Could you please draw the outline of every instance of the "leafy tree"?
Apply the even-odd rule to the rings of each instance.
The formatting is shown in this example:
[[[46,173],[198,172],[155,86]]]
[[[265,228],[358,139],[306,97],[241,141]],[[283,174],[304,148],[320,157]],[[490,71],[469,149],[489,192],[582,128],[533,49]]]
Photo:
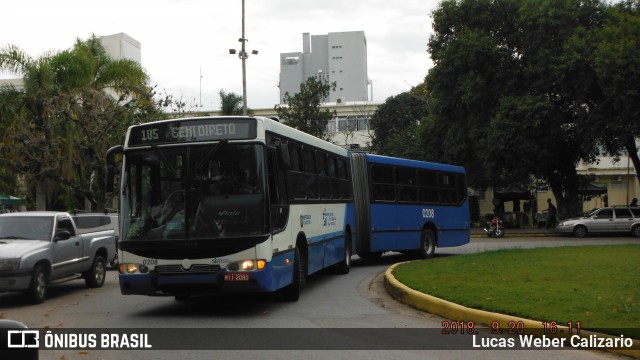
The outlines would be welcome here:
[[[176,96],[167,92],[164,88],[162,94],[159,99],[155,100],[156,103],[159,108],[163,109],[162,119],[186,117],[191,117],[194,113],[198,111],[198,106],[195,98],[189,99],[184,99],[183,95]],[[154,97],[159,94],[154,90],[152,93]]]
[[[98,199],[102,191],[102,182],[98,180],[105,163],[104,158],[107,147],[123,141],[124,130],[132,123],[157,112],[153,98],[152,89],[147,85],[148,77],[138,63],[128,60],[113,60],[107,55],[98,38],[93,36],[86,41],[78,40],[72,49],[54,53],[48,53],[34,60],[16,46],[10,45],[0,49],[0,68],[24,77],[24,91],[18,91],[13,88],[5,88],[0,93],[0,103],[7,105],[0,107],[2,122],[0,135],[5,149],[0,156],[0,161],[6,169],[18,174],[34,192],[37,209],[70,209],[84,206],[85,200],[96,206],[104,205],[104,199]]]
[[[489,185],[499,186],[511,182],[525,182],[529,174],[548,180],[561,208],[571,212],[576,210],[578,179],[575,168],[578,160],[593,160],[597,152],[595,134],[578,124],[592,113],[588,95],[597,93],[592,68],[584,66],[589,54],[566,51],[576,37],[592,34],[603,26],[607,7],[596,1],[464,1],[446,1],[433,13],[435,34],[431,37],[429,45],[435,65],[425,79],[434,99],[434,111],[426,126],[431,137],[424,140],[427,153],[435,159],[458,163],[467,167],[471,184],[482,187]]]
[[[578,45],[571,50],[581,49],[591,45],[593,52],[592,62],[588,64],[593,67],[598,83],[600,91],[594,94],[590,92],[593,112],[591,116],[585,118],[582,125],[599,134],[598,141],[603,145],[606,152],[611,155],[618,155],[623,148],[632,160],[638,178],[640,181],[640,162],[636,140],[640,135],[640,93],[637,88],[640,81],[640,1],[636,0],[616,4],[612,7],[607,21],[592,43],[586,43],[594,37],[587,39],[576,38]]]
[[[419,96],[411,92],[405,92],[398,95],[387,98],[386,100],[371,117],[370,122],[370,126],[373,131],[373,135],[371,147],[371,151],[382,155],[393,156],[415,159],[423,158],[418,137],[421,120],[428,114],[428,102],[426,97]]]
[[[221,89],[219,93],[221,104],[221,115],[243,115],[243,97],[232,92],[228,93]]]
[[[423,126],[423,146],[427,160],[464,165],[468,171],[470,185],[482,188],[502,180],[494,173],[486,170],[487,147],[486,140],[490,123],[500,103],[500,96],[506,92],[511,83],[519,80],[513,76],[518,64],[507,44],[508,37],[515,32],[512,20],[518,15],[517,3],[510,1],[445,1],[432,13],[434,33],[429,40],[428,47],[435,65],[426,77],[425,85],[432,100],[432,111]]]
[[[322,82],[311,76],[308,80],[300,85],[300,91],[292,96],[287,91],[284,96],[284,105],[276,105],[275,110],[280,118],[290,126],[315,136],[329,141],[328,136],[325,132],[327,121],[331,120],[335,115],[335,110],[334,112],[321,108],[321,105],[328,96],[331,89],[336,87],[334,82],[331,86]]]

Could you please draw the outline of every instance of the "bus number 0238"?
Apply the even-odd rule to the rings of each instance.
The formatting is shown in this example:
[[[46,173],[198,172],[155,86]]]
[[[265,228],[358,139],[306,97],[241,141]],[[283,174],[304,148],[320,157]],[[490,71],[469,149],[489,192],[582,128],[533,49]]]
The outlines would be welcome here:
[[[423,209],[422,210],[422,214],[423,218],[434,218],[435,216],[435,209],[427,208]]]

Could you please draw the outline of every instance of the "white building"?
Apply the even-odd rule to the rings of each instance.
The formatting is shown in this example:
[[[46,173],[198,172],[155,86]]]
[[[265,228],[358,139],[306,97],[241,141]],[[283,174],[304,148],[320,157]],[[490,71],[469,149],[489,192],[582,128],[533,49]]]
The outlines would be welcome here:
[[[116,34],[99,37],[102,45],[113,60],[128,59],[141,64],[141,43],[124,33],[120,33]]]
[[[307,33],[303,33],[303,52],[280,53],[280,103],[283,103],[285,93],[294,94],[298,92],[301,84],[311,77],[315,77],[328,84],[335,83],[337,87],[331,90],[329,97],[326,101],[330,103],[338,103],[350,101],[369,101],[369,88],[370,82],[367,71],[367,46],[364,31],[354,31],[352,32],[336,32],[325,35],[311,35]]]
[[[344,101],[337,103],[325,103],[321,105],[321,109],[335,112],[336,116],[327,122],[326,131],[330,136],[333,143],[346,148],[368,148],[371,144],[372,131],[369,126],[369,120],[382,103],[380,102],[356,101]],[[264,109],[252,109],[255,116],[277,117],[277,114],[273,108],[266,108]],[[220,115],[220,111],[207,112],[211,115]]]

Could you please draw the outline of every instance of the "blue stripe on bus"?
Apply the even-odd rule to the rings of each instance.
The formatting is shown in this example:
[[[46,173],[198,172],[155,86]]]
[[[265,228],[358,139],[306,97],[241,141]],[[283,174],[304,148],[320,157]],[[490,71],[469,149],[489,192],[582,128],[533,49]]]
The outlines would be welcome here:
[[[178,293],[181,286],[186,290],[195,285],[213,292],[221,290],[225,292],[272,292],[291,284],[293,279],[294,259],[295,254],[293,248],[276,254],[263,270],[246,272],[252,277],[250,282],[225,282],[221,280],[226,270],[211,274],[196,274],[162,275],[153,272],[145,274],[119,274],[120,287],[123,293],[143,295],[163,295],[158,291],[164,287],[170,287]],[[322,256],[318,255],[316,259],[322,259],[322,266],[313,266],[309,263],[309,274],[340,261],[344,252],[344,244],[343,237],[337,236],[344,232],[338,232],[330,239],[320,240],[315,242],[317,246],[309,246],[309,251],[323,251]]]

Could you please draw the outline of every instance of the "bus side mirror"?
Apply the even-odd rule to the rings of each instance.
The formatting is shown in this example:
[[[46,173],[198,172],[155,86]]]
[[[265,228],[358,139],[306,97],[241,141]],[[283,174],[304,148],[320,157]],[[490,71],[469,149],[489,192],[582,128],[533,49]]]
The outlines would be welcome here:
[[[107,151],[107,167],[106,176],[105,193],[112,193],[114,189],[115,173],[115,154],[123,154],[123,145],[118,145],[111,148]]]
[[[284,168],[285,170],[289,170],[291,167],[291,163],[290,156],[288,148],[288,144],[284,143],[278,143],[277,146],[279,154],[281,164]]]

